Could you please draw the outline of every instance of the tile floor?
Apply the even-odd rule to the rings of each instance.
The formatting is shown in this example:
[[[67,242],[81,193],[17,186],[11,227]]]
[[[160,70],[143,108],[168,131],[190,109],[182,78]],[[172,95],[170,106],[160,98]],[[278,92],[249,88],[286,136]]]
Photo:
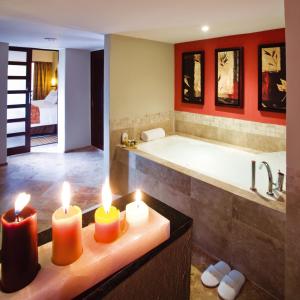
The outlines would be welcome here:
[[[71,203],[78,205],[84,210],[99,204],[99,197],[102,184],[104,180],[103,171],[103,152],[91,147],[68,153],[58,153],[56,144],[33,148],[31,153],[12,156],[8,157],[8,165],[0,168],[0,214],[12,207],[15,197],[19,192],[26,191],[32,195],[31,203],[38,211],[38,216],[39,230],[43,230],[47,228],[51,225],[51,216],[54,210],[60,206],[60,197],[61,185],[64,180],[68,180],[71,183],[74,196]],[[191,300],[210,300],[219,299],[216,289],[205,288],[200,281],[200,275],[209,264],[216,263],[198,249],[193,249],[193,264],[191,268]],[[247,282],[237,300],[275,300],[273,298],[251,283]]]
[[[91,147],[68,153],[57,153],[56,144],[44,146],[32,148],[34,152],[8,157],[8,165],[0,168],[0,213],[1,213],[12,207],[16,196],[20,192],[24,191],[31,194],[32,198],[31,203],[38,211],[38,220],[39,230],[43,230],[47,228],[51,225],[51,215],[60,205],[60,195],[62,182],[66,180],[70,182],[74,196],[71,203],[78,205],[84,210],[92,207],[98,204],[101,186],[104,180],[103,175],[103,153],[95,148]]]
[[[212,259],[198,248],[193,246],[193,253],[191,271],[190,297],[190,300],[218,300],[220,299],[217,292],[217,288],[208,288],[203,286],[200,280],[201,275],[210,264],[215,264],[216,260]],[[236,300],[277,300],[271,296],[251,282],[247,280]]]

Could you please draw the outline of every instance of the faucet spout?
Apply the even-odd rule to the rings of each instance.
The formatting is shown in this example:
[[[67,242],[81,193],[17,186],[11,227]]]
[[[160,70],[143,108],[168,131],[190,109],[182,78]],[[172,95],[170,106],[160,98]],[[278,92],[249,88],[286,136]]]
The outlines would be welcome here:
[[[269,165],[266,161],[263,161],[260,165],[259,169],[262,169],[263,166],[265,166],[268,174],[268,181],[269,181],[268,185],[268,189],[267,193],[269,196],[273,196],[274,195],[273,190],[273,178],[271,169]]]

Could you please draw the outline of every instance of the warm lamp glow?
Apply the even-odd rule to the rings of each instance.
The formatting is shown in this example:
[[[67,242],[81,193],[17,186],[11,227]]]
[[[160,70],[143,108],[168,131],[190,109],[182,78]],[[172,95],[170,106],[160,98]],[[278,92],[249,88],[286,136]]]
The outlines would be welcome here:
[[[140,189],[137,189],[135,195],[135,201],[137,206],[139,206],[142,200],[142,194]]]
[[[51,80],[51,86],[54,87],[57,85],[57,81],[56,78],[53,77]]]
[[[16,216],[19,215],[26,205],[30,202],[31,196],[31,195],[24,193],[20,193],[17,198],[15,202],[15,214]]]
[[[62,202],[62,206],[63,206],[65,212],[67,212],[69,208],[71,199],[71,193],[70,184],[68,182],[64,182],[63,184],[61,198]]]
[[[104,209],[106,213],[109,213],[112,201],[112,194],[111,189],[109,184],[109,180],[110,179],[106,178],[105,182],[102,188],[102,204]]]
[[[201,27],[201,30],[204,32],[208,32],[210,28],[208,25],[205,25]]]

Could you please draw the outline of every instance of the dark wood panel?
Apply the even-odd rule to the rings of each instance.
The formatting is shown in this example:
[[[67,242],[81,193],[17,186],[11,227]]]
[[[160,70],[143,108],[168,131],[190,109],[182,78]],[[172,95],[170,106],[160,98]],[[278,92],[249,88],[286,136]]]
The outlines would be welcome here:
[[[55,124],[51,125],[39,126],[31,127],[31,136],[39,135],[56,134],[57,134],[57,125]]]
[[[13,61],[9,61],[8,64],[11,65],[25,65],[26,67],[27,63],[28,62],[21,62]]]
[[[26,81],[27,77],[25,76],[8,76],[9,81],[11,79],[20,80],[24,80],[25,79]]]
[[[10,137],[23,136],[27,133],[25,132],[17,132],[15,133],[11,133],[7,134],[8,139]]]
[[[9,64],[14,65],[27,65],[26,72],[26,77],[16,76],[9,76],[8,79],[26,79],[26,90],[22,90],[10,91],[6,92],[9,94],[26,94],[26,103],[24,104],[12,105],[8,105],[7,108],[20,108],[25,107],[26,112],[25,113],[25,133],[21,134],[23,135],[25,134],[25,145],[23,146],[11,148],[7,149],[7,155],[11,155],[29,152],[30,150],[30,100],[31,78],[31,71],[32,55],[32,51],[30,48],[14,47],[9,47],[9,51],[18,51],[27,53],[27,57],[26,62],[9,62]],[[7,134],[7,137],[11,137],[20,135],[21,133],[16,133],[12,134]]]
[[[92,145],[98,148],[103,150],[104,144],[103,138],[104,134],[104,125],[103,121],[104,117],[104,50],[99,50],[91,53],[91,139]]]
[[[16,118],[14,119],[8,119],[7,122],[8,123],[25,122],[26,120],[26,118]]]
[[[8,110],[9,109],[20,108],[24,108],[25,107],[26,109],[27,105],[25,104],[15,104],[11,105],[7,105]]]

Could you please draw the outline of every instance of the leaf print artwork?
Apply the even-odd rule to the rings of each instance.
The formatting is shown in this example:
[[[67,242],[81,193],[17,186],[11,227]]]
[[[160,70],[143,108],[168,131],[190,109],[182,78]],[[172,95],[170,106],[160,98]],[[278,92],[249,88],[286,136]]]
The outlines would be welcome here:
[[[287,89],[286,74],[286,70],[285,43],[277,44],[265,45],[259,46],[259,66],[258,73],[259,101],[258,105],[260,110],[269,111],[282,112],[286,112],[286,93]]]
[[[203,104],[204,100],[204,90],[203,86],[204,82],[203,74],[204,66],[203,68],[204,60],[204,52],[200,51],[201,52],[195,52],[183,53],[182,58],[182,101],[186,103]]]
[[[242,89],[242,48],[231,48],[229,49],[216,49],[215,55],[216,61],[216,94],[215,105],[223,105],[241,107],[243,98]]]

